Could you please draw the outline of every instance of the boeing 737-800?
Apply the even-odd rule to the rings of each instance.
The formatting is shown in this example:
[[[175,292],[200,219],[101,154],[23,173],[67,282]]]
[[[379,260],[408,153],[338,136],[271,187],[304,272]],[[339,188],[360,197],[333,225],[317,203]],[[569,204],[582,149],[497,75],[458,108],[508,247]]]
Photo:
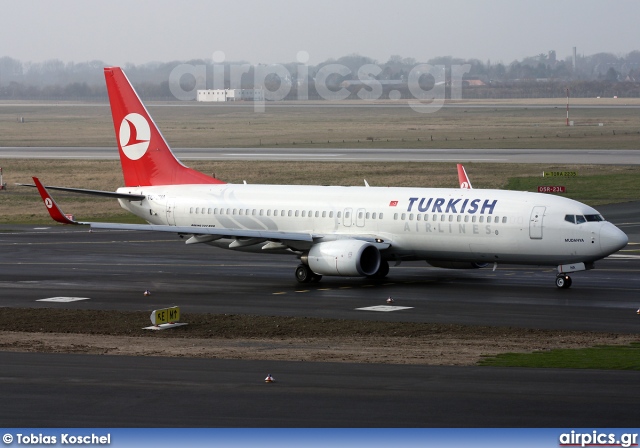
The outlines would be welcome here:
[[[95,229],[123,229],[171,232],[187,238],[186,244],[207,244],[233,250],[293,255],[301,260],[294,273],[299,282],[319,281],[322,276],[355,276],[381,278],[389,274],[389,264],[410,260],[422,260],[433,266],[448,268],[476,268],[499,263],[554,266],[558,268],[556,286],[567,289],[571,284],[569,273],[592,268],[594,262],[616,252],[627,244],[627,236],[590,206],[567,198],[538,193],[462,188],[453,189],[425,188],[229,184],[186,167],[178,161],[122,70],[116,66],[104,69],[125,186],[112,192],[60,187],[44,187],[38,179],[33,179],[53,219],[68,224],[83,224]],[[149,224],[125,224],[75,221],[64,215],[48,193],[47,188],[114,197],[127,210],[145,220]]]

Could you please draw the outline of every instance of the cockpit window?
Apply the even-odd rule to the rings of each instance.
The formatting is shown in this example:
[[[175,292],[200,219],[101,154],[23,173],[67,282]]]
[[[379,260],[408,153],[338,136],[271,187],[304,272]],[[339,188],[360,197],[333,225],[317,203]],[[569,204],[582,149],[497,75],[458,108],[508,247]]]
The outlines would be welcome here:
[[[565,215],[565,221],[576,224],[581,224],[587,222],[595,222],[604,221],[604,218],[599,213],[594,215]]]
[[[596,214],[594,215],[585,215],[586,221],[591,222],[593,222],[604,221],[604,217],[603,219],[602,215]]]

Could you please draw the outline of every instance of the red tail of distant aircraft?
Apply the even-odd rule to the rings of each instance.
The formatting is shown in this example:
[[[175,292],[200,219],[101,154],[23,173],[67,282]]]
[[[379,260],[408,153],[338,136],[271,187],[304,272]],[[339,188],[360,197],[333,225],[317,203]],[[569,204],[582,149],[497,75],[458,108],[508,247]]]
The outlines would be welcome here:
[[[460,188],[465,189],[472,189],[472,186],[469,180],[464,167],[462,164],[457,164],[458,177],[459,179]]]

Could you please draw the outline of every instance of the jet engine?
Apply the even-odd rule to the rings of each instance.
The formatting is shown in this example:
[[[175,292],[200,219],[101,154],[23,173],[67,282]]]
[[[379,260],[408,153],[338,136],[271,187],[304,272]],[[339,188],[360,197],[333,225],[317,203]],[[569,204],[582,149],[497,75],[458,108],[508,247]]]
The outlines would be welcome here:
[[[302,257],[302,262],[308,265],[313,272],[320,275],[339,276],[370,276],[375,274],[379,270],[381,259],[381,255],[378,249],[373,245],[367,242],[359,240],[347,240],[346,239],[321,243],[314,245],[310,250],[308,254]]]

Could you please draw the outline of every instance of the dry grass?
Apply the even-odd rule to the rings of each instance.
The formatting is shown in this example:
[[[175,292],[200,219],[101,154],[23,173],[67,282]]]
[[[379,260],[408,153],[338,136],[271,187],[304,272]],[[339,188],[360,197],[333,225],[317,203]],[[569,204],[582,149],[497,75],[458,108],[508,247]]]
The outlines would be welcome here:
[[[34,309],[1,309],[0,318],[0,348],[5,351],[106,354],[140,356],[167,356],[244,359],[292,360],[310,362],[353,362],[428,365],[473,365],[486,356],[509,352],[528,352],[561,348],[578,348],[604,344],[619,345],[637,341],[636,335],[571,331],[403,322],[399,323],[292,317],[198,314],[183,315],[181,320],[190,324],[163,332],[142,330],[150,324],[147,312]]]
[[[576,108],[570,113],[577,126],[565,127],[566,111],[560,101],[546,100],[552,107],[541,108],[531,100],[494,102],[462,102],[454,108],[446,108],[431,114],[418,113],[408,107],[362,107],[366,102],[267,104],[265,113],[257,113],[250,104],[214,104],[193,103],[149,104],[149,110],[171,145],[177,147],[235,147],[317,145],[322,147],[485,148],[572,148],[578,149],[639,148],[640,116],[637,108]],[[65,104],[53,105],[0,103],[0,146],[114,146],[115,140],[109,107],[105,104]],[[18,123],[18,117],[24,117],[25,123]]]

